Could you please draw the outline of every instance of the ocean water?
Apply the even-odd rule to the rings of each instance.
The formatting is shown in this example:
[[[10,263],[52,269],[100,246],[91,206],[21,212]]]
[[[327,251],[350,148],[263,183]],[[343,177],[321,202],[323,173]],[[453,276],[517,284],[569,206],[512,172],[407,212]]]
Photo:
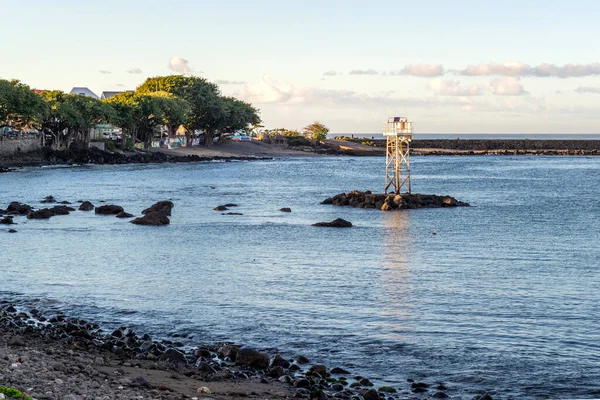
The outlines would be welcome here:
[[[522,139],[537,140],[600,140],[600,134],[552,133],[537,133],[533,134],[529,133],[489,133],[485,134],[477,133],[420,133],[416,132],[412,138],[417,139],[429,140],[436,139],[457,139],[496,140],[518,140]],[[382,133],[331,133],[327,137],[331,139],[338,136],[352,136],[356,138],[379,139],[386,139]]]
[[[33,168],[0,175],[0,206],[15,200],[38,206],[47,194],[61,200],[115,203],[136,214],[156,201],[170,199],[175,203],[171,226],[141,227],[116,218],[78,212],[44,221],[17,219],[17,234],[3,234],[0,255],[0,297],[97,320],[107,327],[126,324],[159,337],[175,337],[190,345],[227,340],[280,351],[289,356],[305,354],[314,362],[327,363],[399,388],[401,396],[409,396],[407,378],[446,384],[450,397],[460,399],[485,391],[499,398],[600,398],[600,187],[600,158],[568,157],[413,157],[413,191],[449,195],[472,204],[468,208],[412,210],[388,213],[318,204],[325,198],[352,189],[382,190],[384,159],[335,157],[287,159],[251,162]],[[311,227],[312,223],[340,217],[354,222],[354,228],[341,230]],[[241,216],[224,215],[211,209],[223,203],[236,203]],[[292,207],[292,213],[278,212],[281,207]]]

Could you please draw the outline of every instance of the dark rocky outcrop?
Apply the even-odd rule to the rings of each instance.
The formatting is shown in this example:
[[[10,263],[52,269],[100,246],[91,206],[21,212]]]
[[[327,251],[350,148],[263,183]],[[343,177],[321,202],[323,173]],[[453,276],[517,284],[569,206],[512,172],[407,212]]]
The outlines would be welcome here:
[[[176,349],[170,348],[169,347],[159,358],[159,360],[173,364],[186,364],[187,362],[184,353]]]
[[[51,209],[47,208],[43,208],[35,211],[31,211],[27,214],[27,218],[30,219],[48,219],[54,216],[55,214]]]
[[[220,205],[216,207],[212,210],[217,211],[225,211],[230,209],[228,208],[224,205]]]
[[[282,207],[279,211],[283,212],[287,212],[287,213],[291,212],[291,208],[285,207],[283,209]]]
[[[32,211],[32,207],[26,204],[18,202],[11,202],[7,208],[5,212],[10,213],[21,215],[27,215],[27,214],[31,209]]]
[[[79,206],[79,210],[82,211],[90,211],[94,209],[94,205],[89,201],[85,201]]]
[[[13,217],[11,216],[5,216],[4,218],[0,219],[0,224],[11,225],[9,224],[14,224]]]
[[[247,347],[243,347],[238,350],[236,360],[236,364],[244,366],[251,367],[259,369],[268,369],[270,361],[269,355]]]
[[[51,195],[47,196],[40,202],[43,203],[56,203],[56,199]]]
[[[367,208],[378,209],[384,211],[389,211],[397,209],[441,208],[463,206],[469,206],[468,203],[461,202],[450,196],[443,196],[424,194],[412,194],[406,193],[398,195],[390,194],[374,194],[369,191],[364,192],[352,191],[352,192],[339,194],[331,198],[325,200],[320,204],[330,204],[340,206],[348,206],[356,208]]]
[[[95,208],[95,212],[96,214],[107,215],[114,215],[119,214],[119,213],[124,211],[123,207],[116,205],[103,205]]]
[[[14,229],[10,229],[9,228],[8,233],[16,233],[18,232]]]
[[[117,218],[130,218],[134,217],[134,215],[126,212],[124,210],[116,215]]]
[[[164,214],[157,211],[153,211],[148,213],[142,217],[136,218],[130,222],[137,225],[158,226],[166,225],[170,224],[169,218]]]
[[[343,219],[339,218],[329,222],[321,222],[313,224],[312,226],[323,227],[344,228],[352,227],[352,223]]]
[[[170,201],[161,201],[154,204],[150,207],[142,211],[142,214],[147,214],[155,211],[160,212],[167,216],[171,216],[171,212],[173,207],[174,207],[174,203]]]

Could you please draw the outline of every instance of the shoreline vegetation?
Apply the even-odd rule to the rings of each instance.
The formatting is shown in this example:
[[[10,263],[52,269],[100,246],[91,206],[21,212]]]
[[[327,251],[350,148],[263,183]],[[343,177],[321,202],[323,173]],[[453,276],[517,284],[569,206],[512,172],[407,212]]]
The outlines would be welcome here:
[[[13,302],[0,298],[0,354],[5,355],[0,362],[0,382],[6,387],[13,388],[34,399],[176,399],[287,398],[376,400],[413,398],[416,394],[438,399],[450,398],[446,392],[453,392],[444,383],[419,381],[409,378],[402,384],[391,386],[376,385],[367,377],[357,376],[341,367],[332,367],[313,363],[303,355],[290,356],[274,352],[266,352],[230,342],[212,343],[199,343],[195,346],[187,346],[180,342],[168,340],[154,340],[147,332],[139,334],[129,327],[109,329],[91,321],[70,317],[59,311],[45,311],[38,308],[37,299],[30,302]],[[493,400],[488,393],[472,393],[474,400]]]
[[[11,167],[57,165],[90,164],[110,164],[188,162],[265,160],[280,157],[308,157],[329,155],[352,156],[385,156],[385,140],[345,139],[336,138],[324,140],[318,143],[284,147],[255,140],[248,142],[227,142],[207,148],[198,146],[169,149],[155,148],[148,151],[135,149],[125,150],[104,151],[96,148],[75,148],[63,150],[44,148],[28,152],[17,151],[9,155],[0,156],[0,172],[8,172]],[[438,139],[426,140],[414,139],[411,144],[411,154],[417,156],[503,155],[510,156],[518,155],[541,156],[600,156],[600,140],[544,140],[512,139],[508,140],[450,139]]]

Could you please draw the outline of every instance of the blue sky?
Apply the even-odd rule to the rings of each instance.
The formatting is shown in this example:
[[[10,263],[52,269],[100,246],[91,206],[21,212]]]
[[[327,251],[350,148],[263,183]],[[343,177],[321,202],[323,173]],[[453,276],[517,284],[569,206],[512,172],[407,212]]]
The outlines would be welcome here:
[[[389,114],[406,116],[415,121],[416,132],[600,133],[600,54],[597,42],[600,32],[600,2],[590,1],[336,1],[186,1],[130,0],[93,2],[0,0],[3,19],[0,47],[0,78],[18,78],[35,88],[69,90],[74,86],[86,86],[95,91],[133,89],[149,76],[182,73],[199,75],[219,84],[223,93],[255,103],[267,127],[299,128],[319,119],[336,132],[378,132]]]

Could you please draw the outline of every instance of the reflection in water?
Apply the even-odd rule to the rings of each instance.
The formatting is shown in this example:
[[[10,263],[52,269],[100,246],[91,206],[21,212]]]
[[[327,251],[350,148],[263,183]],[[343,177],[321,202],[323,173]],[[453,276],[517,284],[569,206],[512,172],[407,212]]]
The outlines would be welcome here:
[[[412,289],[410,270],[410,264],[412,245],[412,238],[410,234],[410,211],[402,211],[384,212],[383,247],[384,254],[382,258],[383,265],[381,271],[380,283],[381,287],[380,301],[382,305],[379,312],[389,321],[395,321],[390,326],[394,331],[406,324],[407,307],[411,302],[406,300]]]

